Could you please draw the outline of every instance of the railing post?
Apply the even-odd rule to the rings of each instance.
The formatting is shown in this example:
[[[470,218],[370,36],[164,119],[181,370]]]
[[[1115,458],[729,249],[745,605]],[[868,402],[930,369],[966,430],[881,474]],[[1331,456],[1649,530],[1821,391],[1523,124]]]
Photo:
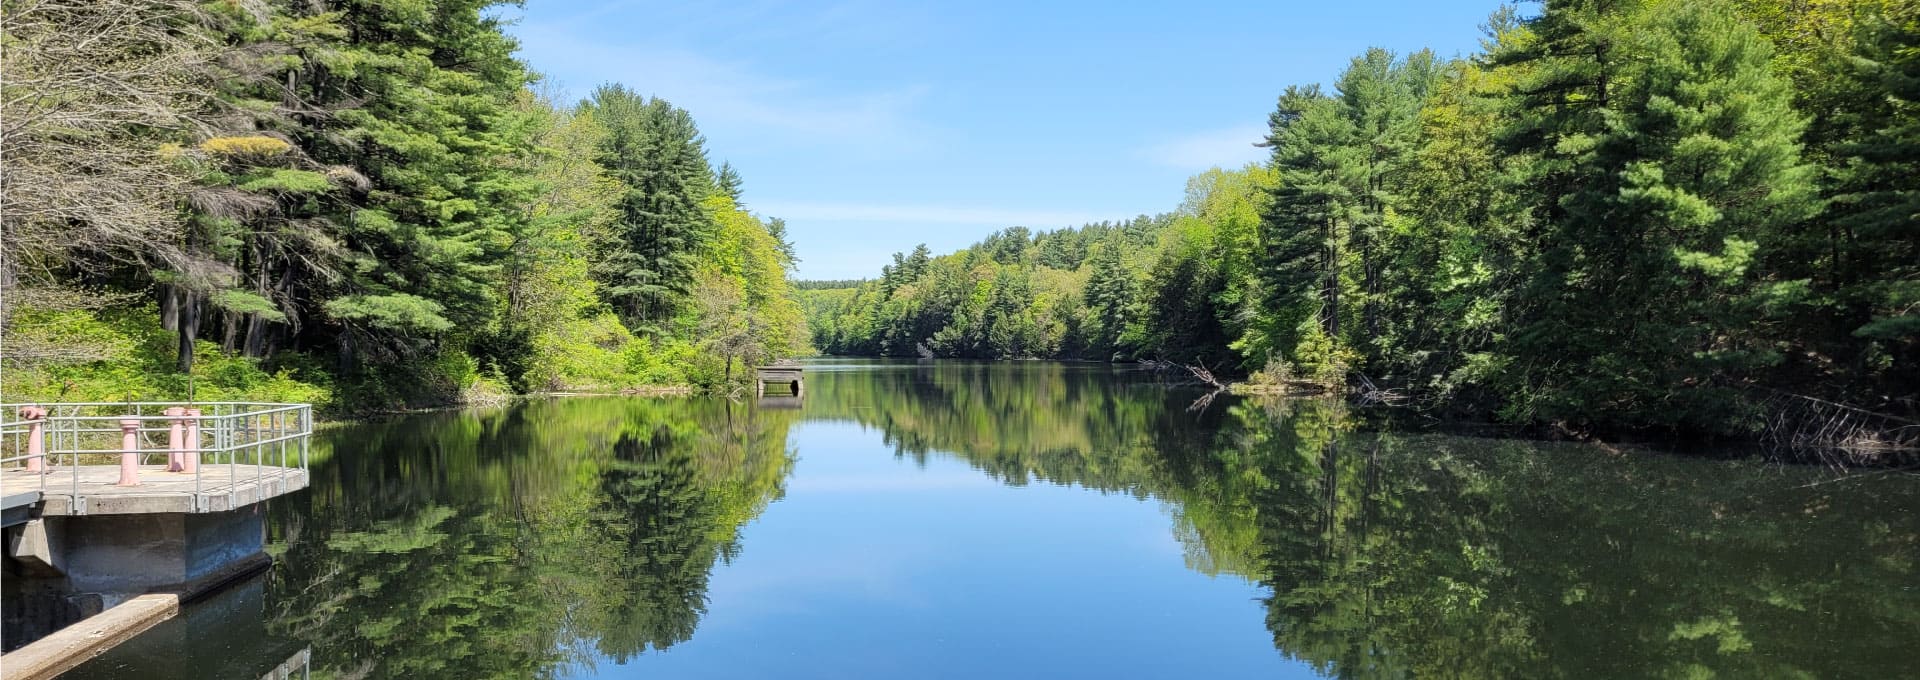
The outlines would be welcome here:
[[[137,418],[125,418],[120,420],[120,425],[122,432],[122,451],[120,465],[120,478],[116,486],[138,486],[139,482],[137,473],[139,440],[138,431],[142,421]]]
[[[187,409],[177,406],[166,408],[163,413],[169,417],[168,463],[166,468],[168,472],[183,472],[184,430],[184,423],[182,417]]]
[[[45,436],[44,426],[47,415],[47,409],[36,406],[27,406],[19,409],[18,414],[28,421],[27,436],[27,451],[26,472],[31,473],[39,473],[43,474],[47,472],[43,461],[45,448],[44,436]]]
[[[183,408],[185,418],[185,441],[186,445],[182,453],[182,472],[197,475],[200,453],[201,438],[200,423],[201,409],[195,408]]]
[[[300,409],[301,429],[302,436],[299,440],[300,467],[303,471],[308,469],[309,461],[309,443],[312,433],[312,418],[310,406],[304,406]]]

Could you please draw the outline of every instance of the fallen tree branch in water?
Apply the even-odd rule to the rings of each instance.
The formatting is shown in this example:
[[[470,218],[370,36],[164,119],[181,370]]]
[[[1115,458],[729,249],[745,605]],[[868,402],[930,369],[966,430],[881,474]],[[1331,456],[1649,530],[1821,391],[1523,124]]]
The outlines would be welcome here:
[[[1354,375],[1359,379],[1361,389],[1356,396],[1357,400],[1363,405],[1383,404],[1390,405],[1397,405],[1405,402],[1408,397],[1396,389],[1383,389],[1374,384],[1368,377],[1356,371]]]
[[[1200,413],[1205,411],[1219,395],[1225,393],[1226,389],[1223,388],[1210,391],[1202,395],[1189,405],[1186,410],[1189,412]]]
[[[1846,462],[1858,463],[1884,457],[1889,452],[1920,449],[1920,421],[1820,398],[1765,388],[1767,395],[1759,404],[1766,420],[1760,436],[1763,442],[1787,450],[1830,449],[1844,453],[1847,460],[1828,461],[1832,466],[1843,467]]]

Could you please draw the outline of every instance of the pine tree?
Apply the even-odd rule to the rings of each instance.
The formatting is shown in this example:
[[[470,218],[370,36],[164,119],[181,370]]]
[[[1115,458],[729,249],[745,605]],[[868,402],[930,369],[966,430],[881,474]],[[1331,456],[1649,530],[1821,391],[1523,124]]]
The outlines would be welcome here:
[[[1263,306],[1270,312],[1261,332],[1271,339],[1266,345],[1289,361],[1318,361],[1298,354],[1308,336],[1340,338],[1342,309],[1340,265],[1350,227],[1350,209],[1353,199],[1342,179],[1343,167],[1336,151],[1352,137],[1351,121],[1342,115],[1336,102],[1315,86],[1286,88],[1270,121],[1270,135],[1266,143],[1272,150],[1272,162],[1277,175],[1260,233],[1262,260],[1258,265],[1269,301]]]
[[[1859,41],[1860,48],[1843,88],[1851,93],[1840,121],[1851,134],[1836,148],[1839,164],[1834,174],[1835,192],[1825,219],[1835,228],[1836,293],[1840,306],[1840,330],[1855,339],[1852,364],[1886,386],[1920,385],[1920,7],[1889,2],[1884,11],[1864,18]]]
[[[745,208],[742,197],[743,180],[737,171],[728,163],[724,161],[716,173],[714,182],[718,192],[730,198],[736,207]]]
[[[784,219],[776,217],[767,218],[766,225],[767,230],[775,239],[781,253],[789,267],[799,262],[795,247],[788,234],[786,223]]]
[[[1381,271],[1386,257],[1379,251],[1389,211],[1404,208],[1401,197],[1403,178],[1418,136],[1418,112],[1435,78],[1436,63],[1430,51],[1417,52],[1403,61],[1384,49],[1374,48],[1354,60],[1337,81],[1338,103],[1351,125],[1352,135],[1336,152],[1343,161],[1339,177],[1354,202],[1347,209],[1358,288],[1362,325],[1357,344],[1370,346],[1381,336]]]
[[[1123,258],[1124,242],[1117,238],[1111,238],[1095,245],[1089,263],[1091,268],[1084,292],[1084,305],[1090,312],[1088,349],[1094,359],[1109,359],[1123,352],[1120,341],[1132,318],[1132,309],[1135,302],[1136,288],[1133,275],[1127,268]]]
[[[602,292],[630,328],[655,334],[680,308],[691,288],[699,249],[712,234],[713,221],[700,204],[714,190],[714,177],[705,155],[704,140],[688,113],[659,98],[645,98],[617,84],[599,87],[580,109],[592,113],[606,130],[598,161],[624,190],[616,204],[621,216],[611,228],[611,239],[593,270],[603,284]]]
[[[1584,70],[1584,88],[1523,120],[1535,142],[1535,175],[1552,192],[1560,177],[1579,177],[1543,212],[1551,216],[1525,297],[1542,302],[1525,321],[1513,345],[1523,383],[1520,406],[1536,418],[1577,422],[1592,419],[1646,426],[1740,427],[1735,385],[1744,371],[1773,359],[1746,332],[1752,310],[1741,301],[1756,292],[1751,256],[1782,224],[1807,214],[1811,204],[1809,172],[1799,159],[1798,135],[1804,123],[1791,108],[1787,82],[1770,72],[1768,44],[1720,3],[1664,3],[1640,15],[1588,18],[1587,27],[1612,20],[1618,32],[1586,44],[1630,50],[1639,57],[1615,70]],[[1550,72],[1545,83],[1572,83],[1566,72]]]
[[[218,313],[227,320],[224,344],[259,357],[284,340],[302,347],[332,347],[347,367],[463,343],[462,329],[484,329],[497,314],[497,271],[511,233],[520,227],[534,187],[518,159],[530,148],[526,120],[513,105],[531,79],[485,0],[410,0],[335,8],[326,3],[293,3],[256,12],[217,6],[230,42],[237,44],[224,91],[233,114],[218,135],[197,145],[211,199],[197,203],[190,241],[236,273],[224,282],[176,287],[167,325],[181,330],[183,362],[201,314]]]

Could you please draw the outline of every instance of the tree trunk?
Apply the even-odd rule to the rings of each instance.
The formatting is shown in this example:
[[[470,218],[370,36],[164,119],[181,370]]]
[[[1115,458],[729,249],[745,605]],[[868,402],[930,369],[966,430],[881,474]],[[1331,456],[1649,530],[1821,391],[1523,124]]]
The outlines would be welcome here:
[[[160,322],[163,329],[169,331],[177,331],[179,327],[179,312],[178,297],[179,293],[176,287],[169,285],[161,285],[159,298],[160,308]]]
[[[265,342],[268,328],[263,318],[258,314],[248,314],[247,319],[244,348],[243,353],[247,356],[253,358],[265,358]]]
[[[1323,327],[1330,340],[1337,343],[1339,339],[1340,329],[1340,250],[1333,240],[1337,235],[1331,222],[1326,230],[1329,235],[1325,267],[1326,273],[1324,292],[1326,303],[1326,314],[1323,321]]]
[[[1377,266],[1374,256],[1374,245],[1370,236],[1363,241],[1362,258],[1362,283],[1365,295],[1363,302],[1364,322],[1369,341],[1379,337],[1379,329],[1377,309],[1378,301],[1377,278]]]
[[[181,374],[191,374],[194,362],[194,346],[199,327],[199,306],[197,298],[190,292],[176,289],[176,293],[179,297],[177,303],[179,318],[177,368]]]
[[[222,351],[230,355],[235,351],[239,340],[240,324],[240,316],[231,312],[223,312],[222,316],[225,323],[222,342]]]

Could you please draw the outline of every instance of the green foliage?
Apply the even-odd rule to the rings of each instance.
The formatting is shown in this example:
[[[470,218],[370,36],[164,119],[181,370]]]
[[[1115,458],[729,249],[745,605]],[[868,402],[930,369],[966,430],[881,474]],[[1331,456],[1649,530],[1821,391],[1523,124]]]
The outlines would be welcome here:
[[[328,302],[326,310],[333,318],[351,322],[359,322],[375,329],[411,335],[426,335],[448,331],[455,325],[443,315],[444,307],[439,303],[410,294],[372,295],[339,298]]]
[[[9,360],[0,389],[14,401],[150,401],[191,398],[196,401],[257,401],[329,404],[332,393],[332,378],[313,367],[304,355],[287,354],[272,363],[224,353],[216,343],[200,341],[193,347],[197,357],[190,375],[173,372],[173,352],[178,342],[175,335],[150,325],[155,312],[150,306],[97,311],[18,308],[9,311]]]
[[[1792,110],[1787,81],[1769,73],[1770,50],[1754,30],[1712,3],[1667,3],[1639,15],[1604,18],[1632,42],[1610,43],[1644,56],[1626,65],[1607,65],[1611,85],[1594,96],[1587,115],[1568,117],[1549,102],[1522,111],[1515,125],[1537,136],[1516,147],[1525,181],[1549,186],[1563,176],[1581,178],[1557,197],[1544,194],[1535,214],[1549,220],[1538,253],[1523,265],[1529,273],[1511,352],[1518,357],[1553,357],[1553,362],[1517,362],[1512,389],[1525,396],[1508,410],[1516,418],[1731,431],[1752,430],[1751,416],[1733,409],[1740,399],[1732,384],[1770,361],[1771,352],[1754,336],[1727,332],[1753,324],[1743,300],[1752,293],[1750,262],[1757,242],[1771,240],[1783,226],[1810,213],[1813,183],[1798,154],[1802,119]],[[1590,39],[1573,33],[1543,35],[1549,42]]]
[[[330,191],[335,187],[325,174],[309,171],[275,168],[245,179],[236,184],[237,188],[251,192],[277,192],[293,194],[318,194]]]
[[[614,83],[567,108],[535,93],[491,0],[402,0],[341,6],[275,2],[155,5],[156,25],[179,26],[216,51],[165,83],[177,108],[132,117],[101,111],[99,140],[152,140],[150,158],[86,171],[91,181],[140,181],[167,195],[121,212],[64,203],[8,256],[49,272],[41,285],[157,299],[147,328],[94,326],[127,310],[48,306],[18,315],[9,331],[53,355],[0,357],[52,371],[132,371],[127,348],[172,338],[176,373],[197,375],[199,360],[326,366],[341,396],[360,388],[378,408],[446,402],[473,388],[612,390],[658,383],[722,386],[744,364],[815,349],[847,355],[1176,360],[1234,376],[1274,366],[1296,379],[1389,386],[1458,412],[1582,430],[1629,429],[1748,435],[1771,419],[1752,396],[1785,390],[1909,418],[1920,411],[1920,198],[1920,14],[1899,0],[1546,0],[1535,15],[1503,8],[1489,20],[1485,53],[1457,60],[1368,49],[1324,85],[1285,87],[1269,120],[1269,163],[1196,175],[1175,213],[1049,231],[1010,226],[957,253],[900,252],[870,281],[788,283],[796,255],[782,220],[746,213],[738,171],[711,165],[690,113]],[[53,23],[121,25],[78,8]],[[138,238],[94,233],[115,218],[137,227]],[[150,33],[154,54],[199,53]],[[71,47],[54,24],[32,48]],[[54,243],[53,223],[97,244]],[[151,264],[115,256],[139,240]],[[25,91],[9,102],[66,97]]]
[[[1920,258],[1913,226],[1919,223],[1920,19],[1908,2],[1852,0],[1784,4],[1767,0],[1605,2],[1549,0],[1533,17],[1503,8],[1488,23],[1487,53],[1456,61],[1373,49],[1353,59],[1331,84],[1288,86],[1269,119],[1268,165],[1196,175],[1180,211],[1158,219],[1037,233],[1016,226],[949,256],[896,255],[877,282],[806,298],[816,347],[834,354],[1003,358],[1165,359],[1237,374],[1258,370],[1330,386],[1350,381],[1417,394],[1432,409],[1589,431],[1626,429],[1751,436],[1773,417],[1758,410],[1761,396],[1778,391],[1811,394],[1907,418],[1920,409]]]
[[[605,249],[594,269],[604,297],[630,327],[651,332],[680,312],[680,300],[691,291],[699,254],[714,231],[713,217],[701,204],[716,191],[714,175],[705,156],[704,141],[689,114],[661,99],[644,97],[614,83],[596,89],[590,98],[580,104],[581,112],[591,114],[606,131],[599,141],[596,162],[622,187],[614,205],[619,215],[610,228]]]
[[[849,279],[845,280],[798,280],[793,282],[794,289],[803,291],[853,289],[868,280],[862,279]]]
[[[468,401],[501,401],[510,391],[603,390],[689,382],[705,367],[743,358],[700,342],[695,331],[715,318],[747,318],[759,360],[802,351],[803,319],[786,277],[795,259],[782,222],[750,216],[740,208],[742,178],[729,166],[710,172],[696,125],[687,112],[610,84],[576,107],[562,107],[531,89],[535,76],[516,59],[493,0],[404,0],[374,3],[186,3],[154,5],[153,26],[191,26],[211,50],[190,82],[220,114],[191,124],[125,131],[129,135],[173,134],[158,154],[182,178],[163,202],[184,212],[175,233],[162,234],[151,267],[129,266],[105,248],[59,268],[51,288],[100,287],[121,309],[104,311],[125,322],[115,330],[96,327],[87,313],[50,308],[16,316],[19,334],[71,349],[50,357],[64,380],[123,382],[156,395],[186,396],[157,364],[129,358],[129,342],[147,351],[171,337],[177,373],[199,375],[206,360],[222,374],[242,375],[234,366],[296,363],[338,385],[332,393],[344,410],[385,410]],[[734,286],[734,303],[699,311],[690,303],[698,279]],[[120,19],[94,16],[84,4],[48,20],[82,26]],[[159,298],[144,326],[131,320],[141,308],[124,302],[151,294]],[[9,241],[9,261],[49,259],[86,248],[15,254]],[[262,383],[250,377],[230,389],[253,390]],[[206,130],[203,138],[169,130]]]
[[[1847,95],[1837,120],[1846,133],[1829,146],[1833,159],[1827,219],[1832,227],[1828,241],[1829,288],[1835,301],[1831,322],[1859,341],[1844,343],[1837,349],[1870,375],[1884,376],[1886,384],[1920,385],[1920,9],[1909,3],[1864,3],[1847,69],[1841,69],[1838,88]],[[1817,251],[1802,256],[1819,258]]]

